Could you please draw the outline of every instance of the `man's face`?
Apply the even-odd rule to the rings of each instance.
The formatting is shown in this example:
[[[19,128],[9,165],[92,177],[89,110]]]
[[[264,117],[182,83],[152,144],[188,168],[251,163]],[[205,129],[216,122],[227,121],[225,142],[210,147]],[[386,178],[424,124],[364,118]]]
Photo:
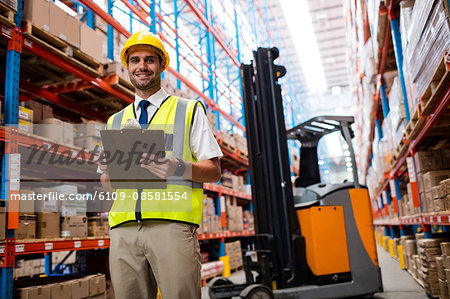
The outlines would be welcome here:
[[[139,90],[146,90],[154,88],[160,86],[162,66],[159,59],[159,56],[154,52],[149,49],[144,49],[140,48],[133,51],[129,54],[128,63],[128,69],[131,83]]]

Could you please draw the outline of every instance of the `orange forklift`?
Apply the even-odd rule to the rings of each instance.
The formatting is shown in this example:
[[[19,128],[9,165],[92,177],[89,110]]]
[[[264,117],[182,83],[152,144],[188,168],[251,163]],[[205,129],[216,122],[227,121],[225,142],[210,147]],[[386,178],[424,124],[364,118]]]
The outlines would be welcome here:
[[[246,283],[236,284],[223,277],[214,278],[209,284],[209,294],[211,298],[230,298],[238,296],[249,299],[292,298],[344,298],[371,294],[383,291],[380,268],[378,264],[370,202],[367,188],[359,185],[355,157],[351,141],[353,117],[322,116],[316,117],[289,130],[285,128],[281,90],[277,80],[285,75],[286,70],[283,66],[275,65],[274,61],[279,55],[278,48],[258,48],[251,64],[242,64],[241,73],[249,158],[249,165],[255,222],[255,234],[256,262],[243,252]],[[317,146],[321,137],[340,130],[349,147],[353,169],[353,181],[336,184],[321,183],[317,155]],[[288,139],[299,140],[301,144],[300,155],[300,175],[292,186],[287,143]]]

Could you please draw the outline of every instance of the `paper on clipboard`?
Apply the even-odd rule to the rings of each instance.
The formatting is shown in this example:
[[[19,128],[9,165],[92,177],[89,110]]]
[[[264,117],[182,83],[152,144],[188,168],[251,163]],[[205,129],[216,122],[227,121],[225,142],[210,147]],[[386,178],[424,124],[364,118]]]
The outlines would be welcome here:
[[[159,159],[165,158],[165,147],[164,130],[125,129],[120,130],[101,130],[101,134],[104,151],[104,160],[107,167],[112,187],[118,189],[165,189],[167,185],[166,179],[162,179],[141,166],[140,160],[143,153],[155,154]]]

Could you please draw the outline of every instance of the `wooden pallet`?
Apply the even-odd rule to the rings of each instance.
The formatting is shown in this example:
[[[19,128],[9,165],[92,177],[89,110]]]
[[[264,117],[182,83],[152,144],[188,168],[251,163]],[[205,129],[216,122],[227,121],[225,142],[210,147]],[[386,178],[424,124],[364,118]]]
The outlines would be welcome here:
[[[421,109],[421,105],[417,105],[417,106],[414,112],[411,116],[410,122],[407,124],[406,129],[406,136],[407,140],[412,141],[420,132],[420,131],[423,127],[426,121],[426,117],[422,116]]]
[[[11,8],[4,4],[0,2],[0,23],[4,24],[10,27],[14,26],[15,25],[14,20],[14,15],[15,13]]]
[[[35,25],[29,20],[25,20],[22,27],[23,29],[23,34],[28,38],[55,53],[69,60],[76,65],[86,70],[93,75],[98,76],[102,73],[102,64],[83,52],[67,43],[67,42],[54,35],[43,29]]]
[[[238,151],[238,157],[246,161],[248,161],[248,154],[246,153],[244,153],[240,151]]]
[[[447,51],[442,57],[425,91],[421,97],[419,102],[422,110],[422,115],[428,115],[432,110],[436,102],[442,93],[449,83],[450,79],[450,51]]]
[[[220,145],[225,149],[233,153],[237,152],[236,151],[236,147],[233,145],[227,142],[226,140],[222,139],[220,141]]]
[[[135,92],[135,88],[131,83],[130,81],[122,77],[117,74],[112,74],[114,75],[109,74],[110,78],[109,83],[117,89],[128,95],[133,98],[134,98]]]
[[[393,158],[391,161],[391,165],[396,165],[397,161],[405,154],[409,147],[409,146],[406,142],[406,138],[405,134],[404,134],[400,142],[395,149],[393,156]]]

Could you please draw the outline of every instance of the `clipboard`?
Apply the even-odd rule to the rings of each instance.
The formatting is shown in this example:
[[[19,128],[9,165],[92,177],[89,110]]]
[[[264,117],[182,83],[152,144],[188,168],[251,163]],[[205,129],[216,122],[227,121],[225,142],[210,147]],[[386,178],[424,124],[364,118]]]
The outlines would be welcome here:
[[[167,181],[157,176],[148,170],[141,167],[139,161],[144,153],[155,154],[159,158],[165,158],[165,142],[163,130],[132,129],[108,130],[100,130],[105,155],[105,159],[112,187],[118,189],[166,189],[167,185]]]

